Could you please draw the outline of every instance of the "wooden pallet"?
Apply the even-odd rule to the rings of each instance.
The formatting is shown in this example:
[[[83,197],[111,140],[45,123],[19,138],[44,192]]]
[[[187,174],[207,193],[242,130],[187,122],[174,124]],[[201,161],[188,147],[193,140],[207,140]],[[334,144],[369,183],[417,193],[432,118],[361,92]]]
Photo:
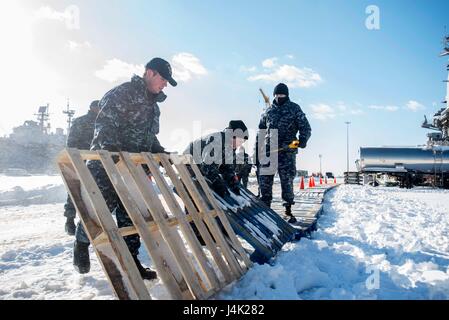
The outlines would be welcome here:
[[[252,261],[261,264],[266,263],[278,253],[285,243],[296,239],[297,230],[288,223],[274,211],[268,207],[253,194],[248,190],[240,186],[240,195],[239,200],[234,196],[227,196],[223,198],[215,195],[219,203],[227,215],[235,232],[247,242],[254,250],[250,257]]]
[[[139,154],[115,153],[104,151],[81,151],[74,149],[66,149],[58,156],[58,167],[84,227],[110,283],[119,299],[152,299],[139,273],[132,257],[122,237],[138,233],[154,264],[158,274],[173,299],[208,299],[225,286],[238,279],[251,267],[252,263],[233,230],[224,212],[216,201],[204,179],[190,157],[173,155],[143,153]],[[86,160],[101,161],[117,194],[134,225],[133,227],[118,228],[94,179],[85,163]],[[191,226],[196,226],[206,245],[202,247]],[[194,169],[199,179],[194,182],[188,171],[187,165]],[[155,182],[150,181],[142,166],[146,164]],[[162,175],[160,168],[165,170],[167,178]],[[184,214],[183,206],[188,210],[189,215]],[[172,185],[177,189],[175,195]]]

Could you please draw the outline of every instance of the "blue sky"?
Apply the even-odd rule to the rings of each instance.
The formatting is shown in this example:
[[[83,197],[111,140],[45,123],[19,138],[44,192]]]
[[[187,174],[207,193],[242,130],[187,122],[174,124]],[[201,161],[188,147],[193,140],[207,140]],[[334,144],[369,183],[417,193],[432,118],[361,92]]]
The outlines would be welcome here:
[[[31,117],[38,105],[48,103],[52,105],[54,126],[65,126],[61,110],[68,96],[79,115],[86,111],[89,101],[101,97],[106,91],[130,77],[124,70],[136,70],[154,56],[160,56],[177,62],[182,80],[177,88],[167,88],[168,99],[161,107],[161,140],[167,149],[180,151],[186,143],[184,131],[192,132],[193,123],[201,121],[201,129],[222,129],[230,119],[242,119],[252,128],[256,128],[263,106],[258,87],[270,94],[282,75],[289,78],[293,84],[290,88],[292,101],[300,103],[312,126],[312,136],[308,148],[298,155],[298,167],[313,171],[319,171],[318,155],[323,154],[323,171],[342,172],[346,166],[346,121],[350,121],[350,147],[351,167],[358,154],[359,147],[369,145],[413,145],[425,143],[426,130],[420,128],[424,113],[430,116],[439,108],[446,93],[442,80],[447,78],[445,67],[448,59],[438,58],[445,25],[449,24],[449,1],[167,1],[50,1],[14,1],[9,28],[23,28],[23,19],[29,22],[29,29],[23,30],[29,37],[32,59],[39,68],[33,78],[39,77],[39,83],[22,99],[14,99],[12,94],[4,99],[11,105],[17,104],[16,113],[0,121],[1,134],[6,134],[26,117]],[[14,52],[25,46],[10,36],[10,52],[0,60],[11,67],[11,74],[17,75],[29,68],[18,61],[14,64],[11,60],[28,58],[17,56]],[[367,30],[365,8],[375,4],[380,10],[380,30]],[[64,13],[71,4],[79,9],[79,28],[71,29],[64,24]],[[19,77],[11,82],[5,74],[1,80],[18,87],[13,93],[24,89]]]

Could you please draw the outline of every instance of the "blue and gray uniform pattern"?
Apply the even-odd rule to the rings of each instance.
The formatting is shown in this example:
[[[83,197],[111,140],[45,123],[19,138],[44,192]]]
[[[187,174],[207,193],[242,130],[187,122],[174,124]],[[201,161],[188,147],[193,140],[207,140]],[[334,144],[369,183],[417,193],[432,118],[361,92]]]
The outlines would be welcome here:
[[[165,152],[156,136],[159,132],[159,124],[160,112],[158,103],[165,101],[166,95],[162,92],[157,95],[150,94],[147,89],[144,79],[135,75],[131,80],[109,91],[102,99],[99,105],[101,109],[96,120],[94,136],[91,146],[91,150],[124,151],[134,153],[146,152],[159,153]],[[89,161],[87,165],[96,181],[109,208],[116,215],[118,228],[132,226],[132,222],[119,199],[100,161]],[[131,235],[124,238],[132,254],[137,256],[140,246],[140,239],[138,235]],[[76,234],[77,241],[88,243],[89,241],[81,224],[78,224]]]
[[[67,143],[67,148],[75,148],[81,150],[89,150],[94,134],[94,130],[95,122],[97,114],[90,110],[86,115],[76,118],[73,122],[68,136]],[[71,199],[68,195],[67,201],[64,207],[64,216],[71,219],[74,219],[76,215],[76,210]]]
[[[297,149],[289,149],[288,146],[293,140],[298,140],[305,145],[311,136],[311,128],[306,116],[298,104],[292,102],[288,100],[279,107],[275,102],[262,114],[259,125],[259,130],[266,130],[265,143],[269,144],[270,130],[274,129],[278,130],[278,146],[280,150],[277,151],[278,171],[281,182],[282,196],[284,206],[290,206],[294,204],[293,181],[296,175],[296,161]],[[261,200],[270,207],[272,199],[272,190],[274,175],[260,175],[258,177]],[[266,145],[267,150],[270,150],[268,145]]]
[[[239,179],[240,183],[242,184],[244,188],[247,188],[248,184],[249,176],[251,172],[253,166],[250,162],[249,156],[247,153],[243,153],[243,159],[236,160],[234,168],[235,173]],[[236,157],[241,156],[240,154]],[[243,164],[242,161],[240,160],[243,160]]]
[[[189,144],[184,153],[193,155],[193,160],[198,166],[201,172],[207,179],[212,189],[218,193],[226,193],[226,189],[229,188],[233,191],[238,187],[238,181],[236,177],[234,162],[235,157],[235,153],[230,147],[226,148],[225,132],[216,132],[196,140]],[[215,148],[209,148],[213,143],[217,143],[216,139],[221,139],[217,145],[220,148],[217,152],[221,152],[221,158],[213,162],[209,160],[215,158]],[[206,153],[204,150],[207,148]]]

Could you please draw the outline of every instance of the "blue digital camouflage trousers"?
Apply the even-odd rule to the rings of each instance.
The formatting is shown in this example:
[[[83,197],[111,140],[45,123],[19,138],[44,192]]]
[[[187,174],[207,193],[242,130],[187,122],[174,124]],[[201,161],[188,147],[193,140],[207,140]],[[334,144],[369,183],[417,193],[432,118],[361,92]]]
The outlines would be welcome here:
[[[75,219],[76,215],[76,209],[69,195],[67,198],[66,204],[64,206],[64,215],[66,218]]]
[[[279,152],[278,157],[278,167],[277,171],[280,177],[282,193],[283,205],[286,206],[294,204],[294,196],[293,181],[296,175],[296,153],[290,152]],[[266,205],[270,207],[273,198],[272,194],[272,190],[274,178],[274,175],[260,175],[258,180],[261,194],[261,199]]]
[[[91,172],[107,204],[110,211],[116,216],[117,224],[119,228],[133,226],[133,224],[114,189],[108,177],[106,172],[99,161],[89,161],[87,165]],[[140,245],[140,237],[137,235],[132,235],[128,236],[125,236],[124,239],[132,255],[138,256]],[[76,240],[85,243],[90,243],[86,233],[82,224],[79,221],[76,231]]]

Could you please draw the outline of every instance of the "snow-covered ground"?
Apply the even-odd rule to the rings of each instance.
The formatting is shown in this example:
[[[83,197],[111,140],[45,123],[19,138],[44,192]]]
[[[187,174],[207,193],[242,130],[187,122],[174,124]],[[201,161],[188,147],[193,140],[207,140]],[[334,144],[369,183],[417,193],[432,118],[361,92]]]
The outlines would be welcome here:
[[[322,216],[319,221],[319,230],[313,234],[313,240],[303,239],[299,242],[287,244],[271,265],[256,265],[237,283],[231,285],[219,295],[218,299],[449,299],[449,191],[422,189],[375,188],[358,186],[341,186],[327,195]],[[95,256],[91,250],[92,270],[88,275],[78,275],[72,268],[72,251],[73,237],[67,236],[64,231],[63,207],[66,195],[60,178],[52,176],[13,178],[0,176],[0,299],[114,299],[113,293]],[[154,299],[167,299],[167,294],[160,280],[147,283]],[[144,256],[142,260],[148,264],[148,257]],[[18,186],[23,192],[14,193]]]
[[[113,294],[95,256],[91,274],[83,276],[77,274],[72,267],[72,252],[73,238],[65,234],[64,229],[65,218],[63,216],[65,199],[67,195],[61,178],[57,176],[10,177],[0,176],[0,202],[7,199],[15,205],[0,205],[0,299],[113,299]],[[40,199],[40,205],[28,205],[37,194]],[[27,206],[17,205],[22,199]],[[55,192],[63,193],[55,196]]]
[[[326,195],[323,216],[319,219],[318,231],[313,234],[313,240],[303,239],[299,242],[287,244],[272,265],[257,266],[248,272],[242,280],[220,296],[224,299],[449,299],[449,191],[422,189],[405,190],[397,188],[378,188],[344,185]]]

